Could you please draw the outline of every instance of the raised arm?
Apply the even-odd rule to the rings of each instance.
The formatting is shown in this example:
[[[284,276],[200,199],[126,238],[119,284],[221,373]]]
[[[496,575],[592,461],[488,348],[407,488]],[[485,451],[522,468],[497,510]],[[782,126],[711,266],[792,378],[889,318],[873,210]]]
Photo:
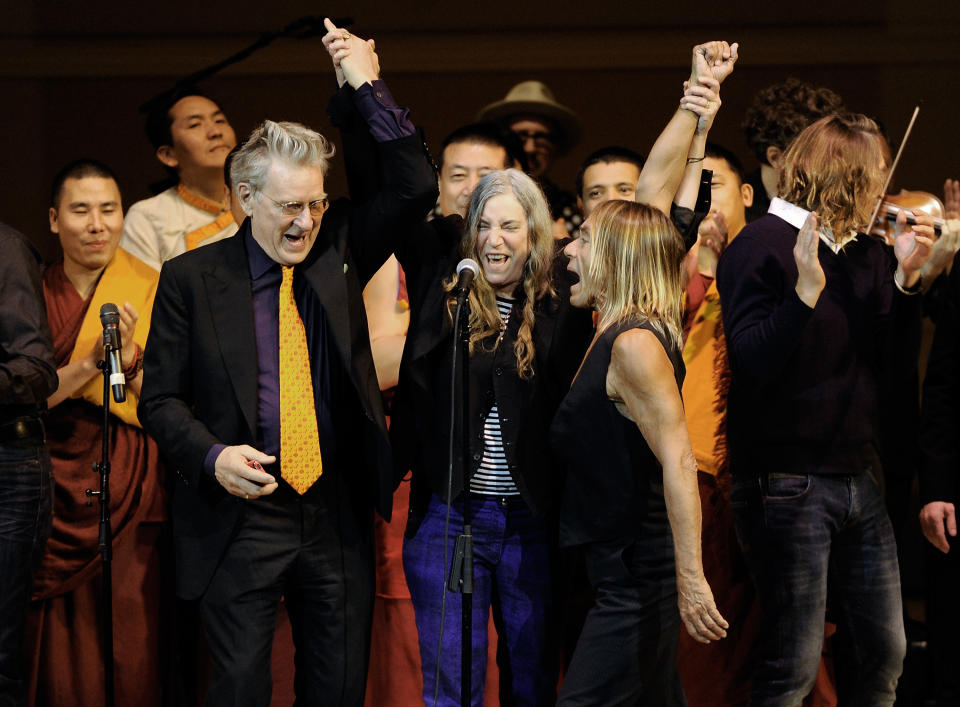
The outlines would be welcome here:
[[[618,408],[637,424],[647,443],[662,465],[665,502],[674,541],[679,611],[687,630],[695,640],[705,643],[725,637],[728,624],[720,614],[703,572],[701,545],[701,512],[697,479],[697,466],[689,438],[680,395],[671,362],[656,336],[648,330],[636,329],[622,333],[614,343],[607,379],[607,395],[618,403]]]
[[[384,82],[378,80],[379,62],[371,43],[335,27],[327,20],[329,32],[324,39],[336,67],[337,61],[347,83],[355,89],[354,106],[366,123],[375,142],[379,165],[379,189],[365,203],[355,204],[350,213],[350,248],[359,266],[362,283],[368,281],[394,251],[398,235],[425,217],[437,199],[437,181],[432,161],[422,139],[408,118],[408,111],[397,106]]]
[[[709,133],[721,103],[719,92],[719,83],[711,77],[700,77],[698,86],[687,86],[680,107],[695,113],[698,117],[697,124],[689,148],[684,171],[673,201],[677,206],[693,210],[695,206],[700,187],[702,167]]]
[[[639,179],[636,191],[636,201],[648,204],[668,213],[684,175],[692,142],[700,120],[700,115],[692,109],[696,103],[688,100],[685,92],[684,101],[658,137],[650,151]],[[705,86],[700,81],[701,77],[713,79],[717,86],[705,85],[710,89],[716,88],[731,73],[738,56],[738,44],[729,45],[721,41],[712,41],[694,47],[691,72],[686,88]]]

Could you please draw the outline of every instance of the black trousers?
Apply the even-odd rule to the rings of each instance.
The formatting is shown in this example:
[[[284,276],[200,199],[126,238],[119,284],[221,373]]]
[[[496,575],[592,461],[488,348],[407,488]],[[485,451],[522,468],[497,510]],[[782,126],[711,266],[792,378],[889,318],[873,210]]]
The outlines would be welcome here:
[[[588,614],[557,702],[558,706],[615,705],[686,705],[676,666],[676,651],[680,625],[676,592],[672,539],[667,534],[664,538],[646,539],[641,543],[627,538],[585,546],[588,578],[596,591],[596,602]]]
[[[335,470],[328,470],[303,497],[281,480],[279,489],[269,496],[247,501],[238,527],[200,603],[200,612],[211,655],[211,676],[206,705],[245,705],[266,707],[270,702],[272,686],[270,655],[281,596],[286,603],[295,642],[295,691],[298,705],[363,705],[375,585],[372,534],[372,512],[353,501]],[[279,470],[268,470],[279,478]]]

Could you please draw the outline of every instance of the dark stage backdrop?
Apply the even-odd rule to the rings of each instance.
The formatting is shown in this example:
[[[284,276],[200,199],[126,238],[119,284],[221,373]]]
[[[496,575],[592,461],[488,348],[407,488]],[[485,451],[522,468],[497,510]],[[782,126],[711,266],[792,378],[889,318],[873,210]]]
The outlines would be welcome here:
[[[47,225],[48,187],[57,169],[70,159],[89,155],[108,162],[119,174],[126,206],[149,194],[148,185],[164,176],[145,137],[136,106],[180,77],[249,45],[262,31],[279,28],[298,16],[324,13],[355,18],[354,33],[376,38],[385,76],[398,100],[411,108],[434,150],[448,130],[473,119],[478,108],[502,97],[513,83],[534,77],[549,83],[560,101],[576,110],[584,120],[583,140],[551,173],[558,183],[571,186],[580,159],[597,147],[618,142],[645,153],[679,99],[693,43],[718,37],[741,43],[741,62],[722,90],[724,104],[711,137],[740,154],[750,169],[756,166],[738,130],[743,111],[754,91],[790,75],[826,85],[841,93],[850,108],[878,118],[898,142],[916,100],[926,101],[897,179],[903,187],[940,192],[945,177],[960,176],[960,141],[957,137],[960,3],[931,0],[843,1],[800,4],[683,2],[606,5],[583,3],[493,0],[476,4],[380,2],[365,0],[324,4],[297,0],[267,3],[171,0],[161,3],[6,1],[0,25],[0,124],[2,128],[0,219],[27,233],[50,259],[58,252]],[[307,40],[284,40],[205,83],[243,135],[264,118],[301,120],[327,133],[325,104],[336,83],[318,37]],[[345,192],[341,163],[335,162],[328,186],[333,196]]]

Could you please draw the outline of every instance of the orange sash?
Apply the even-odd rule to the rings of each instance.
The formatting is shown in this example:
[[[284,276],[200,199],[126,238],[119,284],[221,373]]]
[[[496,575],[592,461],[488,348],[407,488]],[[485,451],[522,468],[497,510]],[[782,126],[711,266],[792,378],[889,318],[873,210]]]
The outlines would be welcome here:
[[[121,308],[127,301],[135,308],[139,315],[133,340],[143,349],[146,342],[159,275],[155,270],[131,254],[118,247],[113,258],[104,270],[93,294],[74,346],[70,363],[84,357],[102,337],[103,331],[99,316],[100,309],[103,304],[111,302]],[[138,397],[128,390],[125,403],[111,402],[110,411],[125,422],[140,427],[136,412]],[[97,375],[72,396],[102,406],[103,401],[103,380],[101,375]]]

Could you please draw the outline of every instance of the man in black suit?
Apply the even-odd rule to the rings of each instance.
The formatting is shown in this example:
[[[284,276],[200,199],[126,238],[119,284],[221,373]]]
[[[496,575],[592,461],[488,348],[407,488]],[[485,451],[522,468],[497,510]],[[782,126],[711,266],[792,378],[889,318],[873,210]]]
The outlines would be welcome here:
[[[360,290],[393,249],[388,237],[422,218],[437,199],[436,177],[422,141],[377,74],[377,60],[370,44],[337,29],[343,50],[337,67],[347,82],[337,100],[351,102],[366,125],[344,127],[344,141],[375,152],[386,181],[377,196],[360,206],[338,201],[328,210],[323,177],[332,151],[323,137],[299,124],[266,122],[253,133],[231,163],[231,177],[246,218],[237,235],[168,261],[162,270],[146,353],[140,418],[178,471],[173,507],[179,595],[199,600],[202,623],[210,646],[213,670],[206,703],[266,705],[270,700],[270,650],[280,597],[285,599],[296,643],[296,698],[306,704],[363,704],[373,593],[372,508],[389,518],[393,488],[386,430]],[[281,284],[292,272],[292,291],[309,352],[310,374],[300,382],[312,388],[322,473],[306,487],[285,478],[300,456],[282,458],[280,330]]]

